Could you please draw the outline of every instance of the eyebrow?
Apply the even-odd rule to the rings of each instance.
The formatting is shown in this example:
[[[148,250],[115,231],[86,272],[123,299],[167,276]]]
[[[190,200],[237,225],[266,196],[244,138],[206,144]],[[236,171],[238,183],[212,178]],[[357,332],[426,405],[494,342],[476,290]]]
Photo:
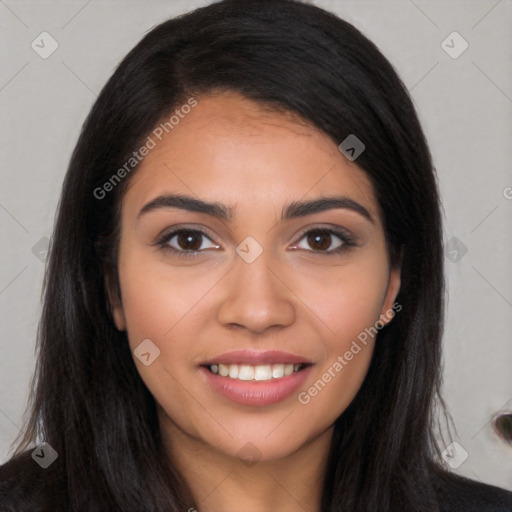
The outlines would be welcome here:
[[[203,213],[224,221],[232,221],[234,214],[233,209],[219,202],[209,202],[186,195],[180,194],[172,194],[168,195],[161,195],[155,198],[142,207],[138,215],[138,219],[143,215],[158,210],[172,208],[177,208],[193,212]],[[285,220],[302,217],[332,209],[345,209],[353,211],[359,214],[371,222],[375,224],[375,220],[364,206],[350,198],[343,196],[328,196],[312,200],[302,201],[294,201],[284,207],[282,213],[282,220]]]

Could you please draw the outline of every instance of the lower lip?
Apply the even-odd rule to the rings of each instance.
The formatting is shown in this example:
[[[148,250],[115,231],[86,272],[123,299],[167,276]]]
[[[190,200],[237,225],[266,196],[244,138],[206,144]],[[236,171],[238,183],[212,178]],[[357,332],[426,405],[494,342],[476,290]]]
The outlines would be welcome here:
[[[273,404],[282,401],[287,398],[296,391],[307,378],[311,370],[312,366],[307,366],[301,370],[290,375],[277,379],[272,379],[265,381],[244,381],[214,374],[205,367],[200,367],[200,371],[207,384],[219,393],[232,401],[243,405],[262,406]]]

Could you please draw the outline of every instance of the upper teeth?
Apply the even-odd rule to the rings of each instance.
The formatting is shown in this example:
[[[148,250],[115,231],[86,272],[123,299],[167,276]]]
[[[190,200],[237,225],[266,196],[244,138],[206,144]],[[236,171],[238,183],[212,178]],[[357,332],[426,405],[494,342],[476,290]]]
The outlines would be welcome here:
[[[233,364],[228,365],[224,364],[213,364],[208,366],[212,372],[221,376],[242,380],[250,381],[251,380],[262,381],[279,378],[290,375],[294,372],[301,370],[302,364],[284,364],[262,365],[255,366],[242,364],[243,365]]]

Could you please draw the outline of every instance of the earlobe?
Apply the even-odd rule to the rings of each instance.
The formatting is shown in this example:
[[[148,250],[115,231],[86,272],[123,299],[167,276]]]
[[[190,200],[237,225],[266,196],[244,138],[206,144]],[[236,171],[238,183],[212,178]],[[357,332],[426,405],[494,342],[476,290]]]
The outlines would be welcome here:
[[[379,323],[383,326],[388,324],[393,318],[396,311],[400,310],[395,307],[393,307],[401,285],[401,267],[395,267],[391,269],[388,285],[382,310],[379,319]]]
[[[114,279],[109,271],[105,271],[105,287],[107,295],[108,303],[107,305],[109,309],[117,329],[121,331],[126,330],[126,323],[119,288],[118,281]]]
[[[112,314],[116,326],[119,331],[125,331],[126,329],[126,324],[123,309],[121,305],[112,308]]]

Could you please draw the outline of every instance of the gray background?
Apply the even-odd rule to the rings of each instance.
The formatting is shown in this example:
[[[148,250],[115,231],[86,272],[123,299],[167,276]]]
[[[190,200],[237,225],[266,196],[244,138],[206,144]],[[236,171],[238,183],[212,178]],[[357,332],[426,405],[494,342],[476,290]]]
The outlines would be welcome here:
[[[448,309],[444,345],[444,393],[458,432],[453,438],[459,445],[449,461],[457,473],[512,490],[512,448],[494,434],[490,418],[499,411],[512,409],[512,185],[512,44],[512,0],[451,1],[374,1],[316,0],[316,4],[340,15],[367,35],[391,61],[410,90],[431,147],[440,182],[444,207]],[[85,116],[118,62],[154,24],[208,2],[204,0],[184,1],[0,1],[1,66],[0,85],[1,186],[0,199],[1,258],[0,283],[1,330],[0,339],[0,463],[8,459],[10,445],[21,425],[35,362],[34,351],[44,265],[44,239],[49,237],[65,170]],[[470,44],[467,50],[455,59],[448,55],[440,44],[455,30]],[[43,31],[49,32],[60,46],[45,60],[30,47]],[[461,50],[460,40],[447,40],[453,51]]]

